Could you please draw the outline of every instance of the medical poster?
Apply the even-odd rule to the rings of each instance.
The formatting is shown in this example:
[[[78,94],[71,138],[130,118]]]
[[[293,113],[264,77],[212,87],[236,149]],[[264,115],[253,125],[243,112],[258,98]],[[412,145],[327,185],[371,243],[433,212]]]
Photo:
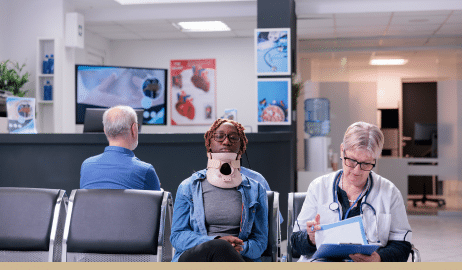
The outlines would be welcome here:
[[[267,28],[263,29],[255,29],[255,44],[256,66],[257,76],[291,75],[291,73],[290,28],[278,28],[272,29]]]
[[[200,59],[198,60],[171,60],[170,66],[171,80],[171,125],[211,125],[216,119],[216,66],[215,59]]]
[[[6,103],[7,107],[8,127],[9,133],[14,133],[33,134],[37,133],[35,125],[35,98],[8,97],[7,98]]]
[[[258,107],[258,125],[291,125],[291,101],[290,97],[291,89],[291,80],[288,78],[284,78],[280,79],[257,79]]]

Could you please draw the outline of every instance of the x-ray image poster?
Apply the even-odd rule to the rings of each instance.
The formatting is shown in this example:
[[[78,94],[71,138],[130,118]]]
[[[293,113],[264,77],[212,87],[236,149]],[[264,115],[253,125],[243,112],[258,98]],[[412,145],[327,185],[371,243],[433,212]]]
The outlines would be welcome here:
[[[171,60],[170,66],[171,80],[171,125],[209,125],[213,123],[216,118],[216,64],[215,59],[200,59],[198,60]]]
[[[8,97],[7,98],[6,103],[7,107],[8,127],[9,133],[23,133],[28,134],[33,133],[37,133],[35,125],[35,98]]]
[[[275,28],[273,29],[267,28],[255,30],[255,46],[256,64],[257,76],[290,75],[291,73],[291,63],[290,28]]]
[[[291,100],[290,96],[291,90],[291,84],[290,79],[258,79],[257,83],[258,93],[258,125],[291,125]]]

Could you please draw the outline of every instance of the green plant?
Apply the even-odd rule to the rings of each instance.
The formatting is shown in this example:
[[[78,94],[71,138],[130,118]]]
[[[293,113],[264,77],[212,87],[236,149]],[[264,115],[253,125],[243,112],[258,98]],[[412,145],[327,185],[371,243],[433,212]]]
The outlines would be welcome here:
[[[10,62],[8,59],[4,62],[0,63],[0,89],[6,91],[12,92],[16,96],[20,97],[24,97],[29,90],[20,90],[29,80],[30,75],[27,71],[24,75],[21,75],[22,71],[25,66],[25,63],[21,66],[17,63]]]
[[[298,98],[302,89],[302,82],[300,76],[295,74],[292,74],[292,91],[291,95],[292,109],[296,111]]]

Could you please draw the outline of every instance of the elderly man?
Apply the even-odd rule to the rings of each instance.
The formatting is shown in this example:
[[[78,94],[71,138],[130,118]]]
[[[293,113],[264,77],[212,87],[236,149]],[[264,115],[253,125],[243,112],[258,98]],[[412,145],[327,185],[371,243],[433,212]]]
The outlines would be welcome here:
[[[160,183],[154,168],[151,164],[141,161],[134,155],[133,150],[138,146],[138,125],[137,116],[134,110],[128,106],[116,106],[109,109],[104,113],[103,118],[104,131],[109,143],[102,154],[88,158],[83,163],[81,167],[80,180],[80,189],[130,189],[153,190],[160,190]]]

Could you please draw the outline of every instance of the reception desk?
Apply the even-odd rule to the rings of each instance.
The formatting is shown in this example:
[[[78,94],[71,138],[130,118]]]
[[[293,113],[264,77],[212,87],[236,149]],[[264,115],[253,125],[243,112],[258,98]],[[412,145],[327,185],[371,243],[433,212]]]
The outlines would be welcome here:
[[[21,187],[54,188],[65,189],[69,195],[71,190],[79,188],[81,163],[88,157],[102,153],[108,144],[104,134],[0,134],[0,170],[1,174],[0,187]],[[177,188],[181,181],[190,176],[193,172],[206,168],[207,160],[203,134],[139,134],[139,146],[134,151],[135,155],[141,160],[152,164],[157,172],[163,189],[170,192],[175,196]],[[246,135],[249,141],[247,148],[247,159],[245,155],[242,159],[242,165],[259,172],[266,178],[272,190],[280,192],[280,205],[283,216],[287,217],[287,194],[294,190],[295,163],[294,136],[289,132],[269,132],[267,133],[250,133]]]

